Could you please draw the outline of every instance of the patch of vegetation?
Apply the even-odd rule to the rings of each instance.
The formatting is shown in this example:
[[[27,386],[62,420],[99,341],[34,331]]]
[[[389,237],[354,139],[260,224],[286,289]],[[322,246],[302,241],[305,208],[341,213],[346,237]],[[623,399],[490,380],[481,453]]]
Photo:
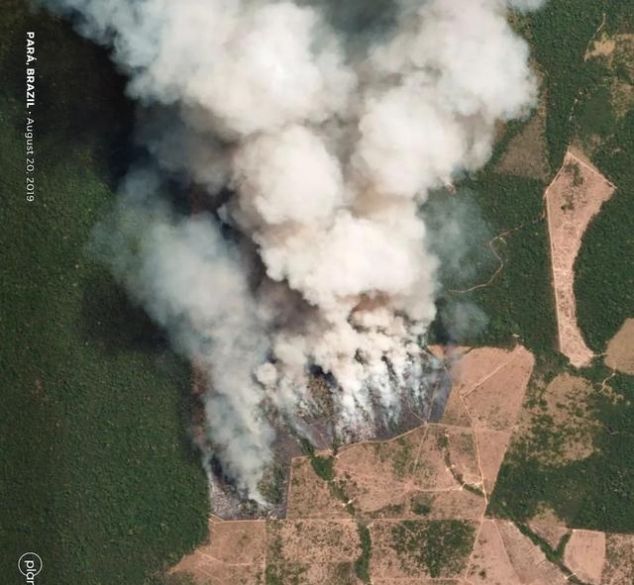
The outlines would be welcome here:
[[[419,515],[424,516],[428,515],[431,511],[431,506],[429,502],[421,499],[416,499],[412,504],[411,508],[413,513]]]
[[[503,176],[487,171],[470,179],[465,185],[474,193],[482,214],[494,234],[505,234],[496,241],[495,248],[505,265],[493,282],[486,286],[467,292],[447,292],[445,297],[439,301],[440,305],[455,302],[465,302],[473,304],[483,311],[489,319],[486,327],[470,331],[460,341],[468,345],[510,346],[518,339],[537,354],[548,354],[554,350],[556,335],[556,323],[554,311],[554,299],[551,285],[549,251],[543,204],[543,192],[546,186],[542,181],[517,177]],[[437,321],[435,331],[437,339],[442,337],[443,324]],[[486,282],[488,277],[480,275],[471,285]],[[479,245],[486,251],[488,242],[484,241]],[[448,288],[453,289],[450,282]]]
[[[412,459],[412,446],[407,437],[401,437],[396,440],[395,444],[397,448],[394,453],[391,462],[393,471],[398,478],[404,478],[411,469]]]
[[[547,458],[536,459],[535,453],[551,448],[556,450],[559,439],[555,436],[543,438],[550,434],[556,435],[558,431],[547,425],[540,426],[538,433],[533,432],[514,441],[502,466],[489,508],[489,513],[523,523],[535,516],[542,505],[549,508],[570,527],[616,532],[634,532],[634,501],[631,496],[631,487],[634,483],[634,418],[631,413],[634,402],[634,377],[619,374],[609,379],[610,392],[600,391],[601,383],[611,373],[607,368],[597,365],[584,373],[594,382],[597,391],[593,393],[592,414],[599,424],[594,440],[595,452],[586,458],[556,465],[556,457],[552,457],[552,463],[546,463]]]
[[[264,575],[266,585],[300,585],[302,573],[306,573],[306,568],[296,563],[267,563]]]
[[[370,518],[382,518],[389,517],[402,516],[404,512],[405,506],[402,504],[390,504],[378,510],[369,514]]]
[[[573,131],[570,120],[577,97],[584,88],[596,86],[597,71],[593,67],[589,67],[584,60],[586,49],[602,21],[604,13],[614,9],[614,3],[607,0],[585,0],[580,4],[579,0],[549,0],[541,10],[517,16],[514,21],[517,29],[530,43],[533,56],[543,77],[543,92],[547,107],[546,132],[551,169],[553,173],[559,168]]]
[[[278,505],[281,504],[284,498],[284,490],[286,483],[286,478],[289,470],[278,464],[274,464],[266,471],[258,486],[261,494],[268,502],[274,505]]]
[[[395,525],[392,529],[393,546],[399,556],[405,563],[412,562],[419,568],[424,570],[433,578],[443,577],[456,575],[464,569],[475,539],[475,530],[472,524],[458,520],[438,520],[434,521],[412,520],[405,520]]]
[[[194,578],[188,574],[162,574],[153,576],[143,585],[196,585]]]
[[[609,339],[617,332],[626,318],[634,315],[634,264],[630,261],[634,256],[634,152],[632,148],[634,141],[634,109],[622,121],[616,134],[605,141],[594,157],[600,169],[617,185],[617,190],[610,201],[605,204],[586,232],[575,267],[576,276],[575,289],[578,322],[589,346],[597,352],[603,352]]]
[[[370,532],[367,526],[361,523],[358,523],[358,531],[360,540],[361,554],[354,564],[355,575],[364,583],[370,583],[370,575],[369,571],[372,552],[372,544]]]
[[[310,458],[311,464],[316,474],[324,481],[330,481],[334,479],[334,457],[330,456],[316,456],[316,455]]]
[[[316,454],[315,449],[311,442],[304,437],[299,437],[300,446],[303,452],[308,458],[316,474],[325,481],[329,482],[334,479],[334,464],[335,460],[333,456],[321,456]]]
[[[92,228],[113,202],[112,188],[127,156],[127,136],[133,111],[123,96],[124,80],[114,72],[106,53],[79,39],[66,24],[43,13],[31,13],[27,1],[2,0],[0,67],[5,76],[0,91],[0,144],[3,198],[0,239],[4,260],[0,291],[6,309],[0,317],[0,376],[3,381],[0,445],[4,468],[0,478],[0,573],[14,576],[16,559],[26,550],[36,550],[43,558],[48,582],[123,585],[139,585],[203,541],[207,534],[208,499],[206,479],[185,431],[190,406],[190,369],[168,349],[163,336],[137,307],[133,307],[102,267],[95,264],[86,252]],[[36,128],[37,200],[31,204],[24,200],[24,31],[35,30],[38,48]]]
[[[631,147],[633,137],[631,113],[620,119],[612,108],[610,90],[616,77],[630,76],[622,64],[616,63],[612,71],[595,59],[584,60],[585,53],[605,17],[603,32],[607,34],[630,31],[632,16],[625,3],[586,0],[580,8],[578,0],[550,0],[541,10],[524,14],[513,14],[512,22],[517,31],[529,41],[537,69],[542,77],[542,99],[546,106],[546,132],[551,176],[560,168],[565,150],[575,137],[592,148],[593,159],[619,188],[613,208],[619,207],[619,214],[601,214],[589,231],[578,261],[578,279],[576,285],[580,322],[593,347],[601,347],[625,314],[634,310],[632,281],[634,270],[618,261],[631,251],[633,214],[627,212],[625,203],[633,189],[634,162]],[[495,146],[491,160],[484,170],[463,183],[475,193],[483,219],[494,235],[524,225],[493,244],[505,263],[503,270],[491,285],[467,293],[449,294],[438,303],[441,315],[444,306],[465,300],[482,309],[489,319],[488,325],[479,331],[470,331],[460,342],[470,345],[509,345],[516,336],[541,357],[553,352],[555,345],[555,320],[546,225],[539,217],[543,214],[542,197],[546,183],[497,175],[494,168],[511,140],[528,122],[516,121],[508,125],[503,136]],[[442,342],[447,334],[440,317],[433,327],[434,339]],[[486,282],[488,270],[484,269],[472,281],[473,285]],[[618,238],[623,241],[624,255],[612,254]],[[447,289],[465,289],[464,283],[447,281]],[[482,241],[479,247],[487,254],[487,241]],[[615,287],[614,295],[606,282]]]
[[[277,531],[277,525],[273,522],[266,527],[269,532],[269,542],[268,547],[267,562],[265,570],[265,585],[300,585],[301,580],[301,576],[307,569],[297,563],[288,562],[284,557],[282,548],[283,546],[281,537]]]
[[[556,565],[566,578],[566,580],[575,585],[588,585],[579,579],[562,561],[565,547],[573,532],[569,532],[561,538],[557,548],[553,549],[547,541],[530,529],[528,525],[520,523],[516,525],[520,532],[526,536],[536,546],[543,552],[548,561]]]

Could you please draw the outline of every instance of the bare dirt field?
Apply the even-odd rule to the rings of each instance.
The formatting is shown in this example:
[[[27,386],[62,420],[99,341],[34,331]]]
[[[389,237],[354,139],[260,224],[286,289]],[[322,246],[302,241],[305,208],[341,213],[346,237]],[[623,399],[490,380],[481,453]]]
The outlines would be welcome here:
[[[471,558],[471,563],[467,574],[468,582],[474,585],[521,585],[520,580],[512,565],[495,520],[485,519],[482,524]]]
[[[606,555],[606,537],[605,533],[585,530],[573,530],[572,535],[565,549],[564,561],[571,571],[572,570],[579,579],[592,585],[601,585],[601,579],[605,565]]]
[[[483,523],[472,556],[466,582],[472,585],[565,585],[568,581],[558,567],[547,560],[542,551],[537,547],[511,523],[487,518]]]
[[[630,375],[634,375],[634,318],[630,318],[625,321],[621,328],[608,344],[605,360],[605,364],[611,368]]]
[[[576,315],[576,304],[574,296],[574,263],[580,248],[583,235],[591,220],[599,211],[603,203],[611,197],[614,191],[614,186],[578,152],[569,149],[565,156],[563,166],[545,192],[551,252],[551,260],[556,307],[559,343],[559,349],[575,367],[580,367],[589,363],[593,356],[592,351],[588,348],[578,327]]]
[[[396,579],[376,579],[372,581],[373,585],[462,585],[465,582],[451,579],[421,579],[417,578],[413,579],[403,578],[398,578]]]
[[[556,550],[561,540],[569,531],[561,519],[559,519],[553,511],[549,509],[542,509],[539,513],[530,520],[529,525],[530,529],[547,542],[553,550]]]
[[[516,423],[534,365],[534,358],[526,349],[518,345],[511,351],[494,348],[481,348],[472,350],[462,356],[454,368],[454,384],[441,422],[450,425],[472,428],[476,439],[478,470],[481,476],[481,483],[488,494],[492,492],[504,455],[509,445],[512,431]]]
[[[536,585],[566,585],[568,581],[558,567],[547,560],[543,552],[528,539],[513,523],[509,522],[496,520],[495,524],[499,531],[511,564],[521,583],[528,583]]]
[[[182,559],[179,563],[169,570],[172,575],[189,575],[197,585],[231,585],[256,584],[263,576],[265,568],[266,546],[266,524],[265,520],[241,521],[228,521],[212,518],[209,523],[210,541]]]
[[[352,518],[344,520],[293,520],[270,521],[267,526],[267,574],[276,576],[277,580],[270,579],[275,583],[296,583],[304,585],[318,585],[355,583],[353,564],[361,552],[357,526]]]
[[[460,490],[460,485],[446,464],[445,430],[437,425],[426,425],[390,441],[361,443],[343,449],[336,457],[335,467],[336,475],[345,483],[345,492],[360,512],[370,514],[388,506],[402,502],[412,493],[424,491]]]
[[[291,465],[291,472],[287,508],[287,519],[302,518],[344,518],[349,516],[342,501],[335,496],[327,483],[317,476],[308,458],[301,457],[294,459]]]
[[[452,393],[458,393],[474,428],[491,430],[508,431],[512,429],[517,419],[534,363],[534,358],[526,349],[519,345],[511,351],[492,348],[475,349],[466,354],[458,363],[455,369],[455,379]]]

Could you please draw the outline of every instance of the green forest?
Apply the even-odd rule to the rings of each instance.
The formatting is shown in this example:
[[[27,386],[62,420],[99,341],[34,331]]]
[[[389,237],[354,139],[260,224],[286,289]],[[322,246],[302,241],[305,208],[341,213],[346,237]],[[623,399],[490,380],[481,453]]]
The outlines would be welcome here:
[[[0,157],[2,161],[2,227],[0,237],[5,263],[0,287],[3,303],[0,325],[0,377],[3,383],[3,408],[0,414],[2,466],[0,477],[0,569],[4,582],[13,582],[18,557],[25,551],[36,551],[44,561],[43,583],[106,585],[139,585],[207,537],[207,481],[186,433],[190,373],[188,367],[170,351],[164,339],[139,308],[133,307],[102,266],[95,264],[87,250],[92,228],[112,203],[114,186],[125,164],[132,110],[123,96],[124,80],[115,73],[106,53],[78,37],[65,22],[29,10],[23,0],[2,0],[0,66],[9,82],[0,85]],[[26,202],[24,182],[24,42],[26,29],[36,32],[38,55],[37,101],[35,111],[36,200]]]

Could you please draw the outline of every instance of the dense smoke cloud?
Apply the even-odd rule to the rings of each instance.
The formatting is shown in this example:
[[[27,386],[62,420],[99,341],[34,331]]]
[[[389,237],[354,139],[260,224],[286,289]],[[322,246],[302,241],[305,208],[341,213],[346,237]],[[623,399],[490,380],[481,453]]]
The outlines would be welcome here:
[[[309,368],[317,367],[337,381],[334,397],[341,433],[366,433],[377,416],[396,417],[401,393],[421,392],[420,342],[435,314],[438,260],[431,252],[420,208],[430,190],[450,184],[456,174],[481,168],[491,153],[495,122],[525,115],[535,99],[536,85],[528,67],[528,47],[507,25],[507,7],[533,9],[538,2],[527,0],[394,0],[363,9],[367,2],[240,0],[48,0],[46,5],[75,15],[81,32],[113,48],[113,59],[130,78],[128,93],[149,108],[139,134],[165,174],[204,186],[211,199],[228,187],[233,195],[219,203],[216,216],[178,216],[160,196],[160,178],[146,170],[129,176],[115,215],[98,236],[118,277],[156,320],[169,331],[177,348],[202,368],[210,385],[206,398],[210,438],[224,467],[254,498],[258,496],[258,482],[271,456],[272,422],[277,415],[292,423],[298,409],[312,408],[307,383]]]

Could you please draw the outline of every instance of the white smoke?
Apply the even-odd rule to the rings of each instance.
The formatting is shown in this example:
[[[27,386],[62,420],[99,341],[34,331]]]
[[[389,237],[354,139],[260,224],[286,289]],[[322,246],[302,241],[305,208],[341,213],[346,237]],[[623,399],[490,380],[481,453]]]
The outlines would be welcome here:
[[[388,416],[397,416],[401,392],[420,393],[420,339],[435,316],[437,259],[430,253],[420,207],[430,190],[451,183],[455,174],[480,168],[491,154],[495,122],[525,115],[536,97],[536,82],[528,67],[528,47],[507,25],[507,8],[532,9],[539,3],[531,0],[397,0],[385,3],[373,29],[357,30],[337,20],[338,5],[328,0],[46,0],[47,5],[76,15],[81,32],[113,47],[113,59],[130,76],[129,95],[160,111],[140,133],[163,170],[204,186],[212,198],[225,186],[234,193],[217,213],[239,236],[237,244],[222,236],[218,218],[177,216],[155,193],[160,190],[155,178],[139,172],[127,181],[113,224],[100,237],[107,240],[114,272],[152,316],[169,331],[177,348],[203,368],[210,386],[206,401],[210,437],[224,468],[255,498],[258,481],[270,460],[274,412],[292,420],[299,406],[309,409],[308,371],[316,365],[338,382],[335,400],[342,432],[359,432],[372,423],[377,403]],[[258,277],[258,261],[266,275]]]

